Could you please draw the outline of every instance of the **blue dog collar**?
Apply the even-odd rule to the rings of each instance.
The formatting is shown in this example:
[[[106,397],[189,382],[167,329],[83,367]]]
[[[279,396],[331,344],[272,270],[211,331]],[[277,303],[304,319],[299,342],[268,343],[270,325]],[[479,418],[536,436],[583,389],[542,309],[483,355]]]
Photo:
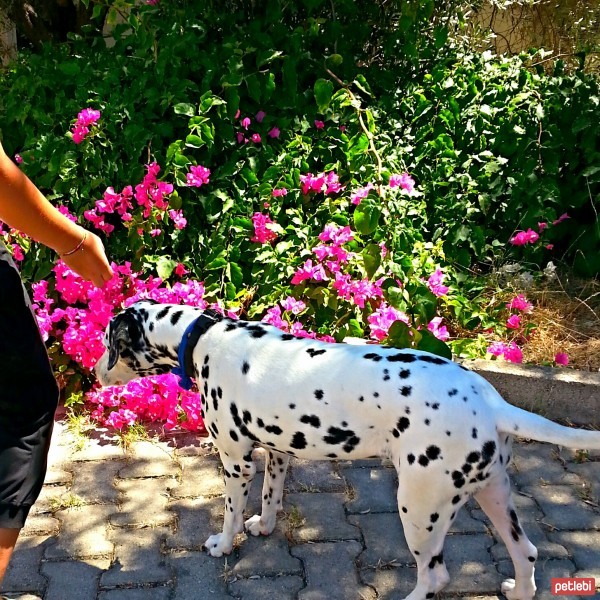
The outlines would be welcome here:
[[[222,315],[212,309],[208,309],[187,327],[182,337],[178,350],[178,356],[179,366],[172,368],[172,373],[180,377],[179,386],[186,390],[190,390],[194,382],[191,378],[195,373],[194,365],[192,355],[200,336],[210,329],[213,325],[222,319]]]

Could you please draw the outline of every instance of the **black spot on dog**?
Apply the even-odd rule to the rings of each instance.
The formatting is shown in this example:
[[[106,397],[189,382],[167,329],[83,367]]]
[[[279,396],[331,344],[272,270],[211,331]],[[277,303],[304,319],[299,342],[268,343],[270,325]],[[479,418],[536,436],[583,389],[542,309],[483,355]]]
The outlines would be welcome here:
[[[167,316],[170,311],[170,307],[168,306],[166,306],[157,313],[156,318],[157,320],[161,320]]]
[[[305,351],[312,357],[310,358],[326,353],[327,350],[325,349],[320,349],[318,350],[310,348]]]
[[[368,360],[371,360],[375,362],[379,362],[383,357],[380,355],[376,353],[367,353],[362,357]]]
[[[304,433],[300,432],[296,432],[293,437],[291,444],[290,444],[292,448],[300,450],[305,448],[307,446],[307,442]]]
[[[244,362],[242,366],[242,372],[243,374],[247,374],[249,370],[250,366],[248,362]]]
[[[318,416],[314,415],[303,415],[300,420],[303,423],[309,424],[315,428],[319,428],[321,424],[321,422]]]
[[[183,314],[183,311],[175,311],[171,316],[170,321],[173,326],[177,324]]]
[[[465,463],[462,468],[462,472],[466,475],[469,474],[473,467],[472,466],[470,463]]]
[[[466,482],[462,472],[460,471],[455,470],[452,474],[452,478],[454,482],[454,486],[457,488],[460,488],[464,486]]]
[[[415,456],[411,453],[407,455],[407,460],[410,466],[411,465],[415,462]]]
[[[402,369],[399,373],[399,377],[402,379],[406,379],[410,377],[411,373],[412,372],[408,369]]]
[[[259,419],[258,417],[257,422],[258,427],[263,428],[264,428],[264,422],[260,417]]]
[[[528,561],[533,563],[534,561],[535,563],[536,559],[534,556],[529,556],[528,559]]]
[[[438,564],[442,565],[443,563],[443,552],[439,552],[441,553],[437,555],[432,557],[429,564],[429,568],[432,569]]]
[[[384,369],[383,374],[383,381],[388,381],[390,378],[389,371],[388,369]]]
[[[411,395],[412,391],[412,386],[403,386],[400,390],[401,395],[405,397],[407,397]]]
[[[473,428],[472,431],[472,437],[473,439],[477,439],[478,435],[478,431],[477,428]]]
[[[511,535],[515,541],[519,541],[520,537],[523,532],[519,522],[518,517],[514,509],[509,510],[509,514],[511,521]]]
[[[440,458],[441,453],[441,449],[435,445],[431,445],[426,449],[426,453],[427,457],[431,460],[435,460],[439,458]]]
[[[294,410],[296,407],[296,405],[294,404],[289,404],[289,408],[292,410]]]
[[[285,334],[281,335],[281,340],[284,341],[289,341],[295,338],[294,334],[284,333]]]
[[[428,466],[429,462],[429,460],[425,455],[421,454],[419,457],[418,461],[420,465],[424,467]]]
[[[411,363],[417,360],[415,356],[411,354],[403,353],[398,353],[387,357],[388,362],[396,362]]]
[[[319,389],[318,389],[314,391],[314,395],[316,399],[320,400],[323,398],[324,394],[323,390]]]
[[[280,435],[283,431],[279,426],[275,425],[269,425],[265,427],[265,431],[269,432],[267,433],[272,433],[276,435]]]
[[[402,416],[398,421],[396,426],[400,433],[403,433],[410,425],[410,420],[406,417]]]
[[[265,329],[258,325],[252,325],[247,327],[247,329],[251,334],[252,337],[257,339],[262,337],[268,333]]]
[[[452,389],[448,391],[448,396],[452,397],[458,394],[458,390],[455,388]]]
[[[359,439],[356,435],[352,435],[354,436],[350,437],[343,447],[343,450],[347,453],[351,453],[359,443],[360,441],[360,437]]]
[[[452,502],[453,505],[458,504],[460,502],[461,498],[459,495],[457,495],[453,497]]]
[[[364,402],[364,396],[360,396],[359,399],[360,402]]]
[[[250,412],[246,410],[244,410],[243,413],[243,421],[246,425],[252,422],[252,417]]]
[[[231,436],[232,440],[237,442],[239,438],[235,430],[231,429],[229,433],[230,433],[230,438]]]
[[[439,365],[452,364],[447,361],[447,360],[434,356],[424,355],[425,356],[420,356],[419,355],[418,360],[432,364]]]
[[[439,408],[439,403],[435,403],[433,404],[432,404],[431,408],[434,410],[438,410]]]
[[[474,452],[469,453],[466,458],[466,461],[470,463],[475,463],[479,461],[481,457],[480,453],[476,451],[472,451]]]
[[[488,441],[483,445],[482,450],[482,459],[488,462],[492,459],[495,453],[496,449],[496,445],[494,441]]]

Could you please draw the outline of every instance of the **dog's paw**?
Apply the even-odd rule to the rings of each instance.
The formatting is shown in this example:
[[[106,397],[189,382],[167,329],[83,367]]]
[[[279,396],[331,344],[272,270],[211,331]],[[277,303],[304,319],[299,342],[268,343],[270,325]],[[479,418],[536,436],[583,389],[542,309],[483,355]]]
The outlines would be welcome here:
[[[230,554],[233,546],[232,540],[229,540],[222,534],[211,535],[204,543],[203,548],[205,550],[213,557],[220,557],[224,554]]]
[[[508,600],[533,600],[535,593],[535,586],[532,590],[522,589],[516,589],[516,583],[514,579],[506,579],[501,585],[501,590],[502,592]],[[527,588],[530,586],[524,586]]]
[[[245,530],[254,536],[264,535],[265,536],[270,535],[274,529],[274,525],[265,524],[262,520],[260,515],[255,515],[245,521]]]

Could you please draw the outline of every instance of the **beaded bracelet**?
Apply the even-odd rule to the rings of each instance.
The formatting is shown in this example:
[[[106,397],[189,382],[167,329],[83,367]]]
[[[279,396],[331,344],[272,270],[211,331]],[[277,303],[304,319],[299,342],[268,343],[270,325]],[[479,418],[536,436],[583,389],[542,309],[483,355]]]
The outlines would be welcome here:
[[[58,255],[62,258],[70,256],[81,250],[86,240],[88,235],[88,231],[85,231],[83,236],[80,242],[71,250],[67,252]]]

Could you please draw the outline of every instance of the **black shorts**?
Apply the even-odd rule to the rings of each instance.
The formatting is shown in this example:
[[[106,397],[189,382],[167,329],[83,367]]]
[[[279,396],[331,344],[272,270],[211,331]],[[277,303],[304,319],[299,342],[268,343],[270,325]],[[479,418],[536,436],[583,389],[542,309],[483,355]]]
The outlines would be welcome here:
[[[40,493],[46,473],[47,457],[59,392],[37,324],[27,301],[17,270],[3,258],[0,247],[0,528],[21,528],[24,524],[30,509]]]

